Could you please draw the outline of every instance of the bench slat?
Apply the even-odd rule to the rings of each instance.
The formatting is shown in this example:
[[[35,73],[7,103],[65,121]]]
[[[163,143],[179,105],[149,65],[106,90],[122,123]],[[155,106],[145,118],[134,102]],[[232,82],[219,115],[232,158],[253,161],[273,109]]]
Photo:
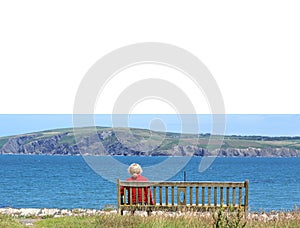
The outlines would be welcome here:
[[[166,205],[168,205],[168,186],[166,186],[165,189],[165,193]]]
[[[193,199],[192,201],[193,197],[193,187],[190,187],[190,204],[192,207],[193,203]]]
[[[173,207],[175,203],[174,200],[175,196],[174,198],[174,186],[172,186],[172,205]]]
[[[220,187],[220,204],[222,207],[224,203],[223,192],[223,187]]]
[[[130,192],[130,200],[129,204],[132,205],[132,188],[131,187],[129,188]]]
[[[214,206],[217,206],[217,187],[214,187]]]
[[[226,204],[228,207],[230,203],[229,200],[230,195],[229,190],[231,188],[227,187],[226,190]]]
[[[199,188],[197,185],[196,190],[196,206],[198,206],[199,202]]]
[[[202,206],[206,205],[205,204],[205,187],[202,187]]]
[[[160,200],[159,204],[162,205],[162,186],[159,187],[159,191],[160,197],[159,195],[160,199],[159,202]]]
[[[141,194],[142,200],[142,205],[146,204],[145,203],[144,200],[144,188],[142,188],[142,196]]]
[[[233,194],[232,199],[232,205],[235,206],[236,202],[236,189],[237,188],[233,187],[232,194]]]
[[[242,189],[240,186],[239,191],[239,206],[242,205]]]
[[[127,197],[126,199],[127,196],[126,187],[124,187],[124,204],[127,204]]]
[[[249,186],[249,182],[247,179],[245,182],[245,187],[244,185],[245,189],[245,198],[244,200],[245,210],[247,214],[248,208],[248,196]]]
[[[153,199],[155,205],[156,203],[156,187],[153,187]]]
[[[211,187],[208,187],[208,206],[212,205],[211,204]]]
[[[138,188],[137,187],[135,188],[136,192],[136,204],[138,204]]]
[[[150,193],[151,189],[149,187],[147,190],[147,201],[149,206],[151,203],[150,197]]]

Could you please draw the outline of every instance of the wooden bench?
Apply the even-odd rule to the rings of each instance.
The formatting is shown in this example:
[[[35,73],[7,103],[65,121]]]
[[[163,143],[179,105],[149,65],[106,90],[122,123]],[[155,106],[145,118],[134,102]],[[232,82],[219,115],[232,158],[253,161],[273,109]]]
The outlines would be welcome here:
[[[223,207],[225,208],[240,209],[247,213],[248,211],[248,197],[249,183],[247,179],[245,182],[180,182],[176,181],[152,182],[132,182],[122,181],[118,179],[117,182],[117,188],[118,210],[121,215],[123,215],[123,211],[131,211],[133,214],[135,210],[147,211],[149,216],[150,211],[208,211]],[[132,193],[133,188],[138,192],[138,188],[142,188],[142,195],[146,194],[147,202],[144,202],[144,197],[142,197],[142,202],[138,202],[138,194],[136,196],[136,200],[133,200]],[[154,205],[151,204],[150,191],[152,191]],[[124,186],[124,195],[121,195],[121,186]],[[144,192],[145,187],[148,187],[148,192]]]

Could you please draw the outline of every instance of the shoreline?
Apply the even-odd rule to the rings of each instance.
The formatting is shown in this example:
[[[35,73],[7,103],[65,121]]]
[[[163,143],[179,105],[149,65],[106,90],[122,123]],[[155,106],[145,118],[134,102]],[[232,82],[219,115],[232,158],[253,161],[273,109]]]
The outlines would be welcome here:
[[[196,155],[188,156],[184,156],[164,155],[104,155],[104,157],[199,157],[201,158],[206,157],[210,157],[229,158],[295,158],[299,159],[300,157],[300,153],[299,156],[283,156],[279,155],[265,156],[245,156],[241,155],[235,156],[227,156],[221,155],[211,156],[213,155],[201,156]],[[1,153],[0,151],[0,156],[41,156],[56,157],[54,156],[61,157],[85,157],[90,156],[99,157],[103,157],[103,155],[99,155],[79,154],[33,154],[27,153],[29,154],[21,153]]]
[[[117,208],[91,209],[76,208],[72,209],[46,208],[15,208],[7,207],[5,208],[0,208],[0,214],[5,215],[11,216],[15,218],[34,218],[38,219],[53,218],[67,217],[69,216],[73,217],[78,216],[91,216],[110,215],[114,215],[118,214]],[[300,211],[297,207],[293,211],[273,211],[267,212],[263,211],[259,212],[249,212],[247,215],[247,220],[262,221],[266,222],[271,221],[275,221],[283,219],[294,219],[300,215]],[[214,212],[193,212],[189,211],[185,212],[177,211],[179,212],[156,211],[151,212],[151,216],[166,217],[191,217],[195,216],[208,218],[213,216]],[[134,215],[147,217],[147,212],[143,211],[135,211]],[[123,215],[130,215],[131,213],[126,211]]]
[[[16,218],[21,217],[42,217],[40,218],[47,217],[55,217],[74,216],[88,216],[105,214],[112,213],[117,213],[117,209],[116,208],[106,209],[89,209],[77,208],[71,209],[49,208],[21,208],[3,207],[5,208],[0,208],[0,214],[10,215],[11,216]]]

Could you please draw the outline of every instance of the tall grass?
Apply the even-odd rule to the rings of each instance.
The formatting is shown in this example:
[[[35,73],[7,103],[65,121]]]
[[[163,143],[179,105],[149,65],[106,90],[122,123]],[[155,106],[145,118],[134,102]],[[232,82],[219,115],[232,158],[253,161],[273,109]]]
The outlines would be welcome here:
[[[18,228],[25,227],[22,224],[17,221],[12,217],[8,215],[6,215],[0,214],[0,227],[3,228]]]
[[[202,219],[195,217],[189,217],[175,218],[159,216],[153,216],[147,217],[127,215],[122,216],[113,214],[109,215],[103,215],[87,217],[73,217],[55,218],[43,220],[36,223],[36,227],[70,227],[74,228],[85,227],[144,227],[146,228],[155,227],[212,227],[213,223],[212,219]]]
[[[36,227],[100,227],[129,227],[152,228],[181,227],[214,227],[219,228],[228,227],[228,228],[235,227],[237,228],[248,227],[300,227],[300,216],[299,211],[296,217],[288,219],[282,216],[278,220],[264,221],[258,221],[244,218],[236,213],[236,214],[221,212],[223,214],[217,219],[212,217],[180,216],[175,217],[157,216],[153,216],[147,217],[127,215],[122,216],[114,214],[86,217],[75,217],[55,218],[43,220],[36,223]],[[220,213],[218,210],[217,214]]]
[[[207,216],[194,216],[188,215],[166,216],[165,214],[152,216],[126,215],[122,216],[117,214],[105,214],[94,216],[75,216],[55,218],[47,218],[36,222],[33,227],[37,228],[52,227],[70,227],[74,228],[81,227],[132,227],[149,228],[156,227],[160,228],[171,227],[217,227],[215,228],[224,227],[234,227],[238,228],[245,227],[300,227],[300,211],[284,212],[277,213],[273,220],[269,213],[267,220],[263,213],[259,214],[259,216],[246,219],[245,218],[243,213],[235,212],[229,212],[222,209]],[[19,223],[18,220],[6,215],[0,215],[0,228],[9,227],[26,227]]]

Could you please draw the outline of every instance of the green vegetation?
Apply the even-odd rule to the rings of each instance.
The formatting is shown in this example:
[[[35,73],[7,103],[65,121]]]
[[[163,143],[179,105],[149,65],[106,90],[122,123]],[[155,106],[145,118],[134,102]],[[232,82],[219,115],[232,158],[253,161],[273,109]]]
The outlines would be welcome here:
[[[163,150],[167,150],[171,148],[179,143],[179,139],[171,139],[169,140],[164,140],[162,143],[162,145],[160,145],[160,149]]]
[[[206,221],[199,218],[178,218],[174,219],[174,218],[150,216],[151,217],[131,216],[109,215],[99,215],[101,216],[82,217],[55,218],[41,221],[36,223],[36,227],[159,227],[197,227],[201,226],[208,227],[212,227],[210,221]]]
[[[244,216],[244,214],[242,210],[238,209],[237,212],[234,212],[234,208],[229,208],[229,211],[227,211],[223,208],[218,209],[213,215],[214,225],[214,227],[227,227],[234,228],[245,227],[247,223],[247,220],[243,218]]]
[[[75,137],[73,133],[69,133],[69,134],[63,137],[59,142],[59,144],[63,144],[74,145],[76,142]]]
[[[296,210],[291,212],[277,212],[277,217],[274,219],[264,219],[263,212],[260,214],[260,218],[245,219],[243,213],[239,212],[230,212],[220,209],[210,215],[204,216],[200,216],[178,215],[174,217],[161,215],[154,215],[147,217],[135,215],[136,216],[128,215],[123,216],[116,214],[105,214],[94,216],[75,216],[55,218],[48,218],[40,219],[42,218],[30,219],[35,223],[32,227],[36,228],[49,227],[96,227],[165,227],[234,227],[238,228],[245,227],[300,227],[300,211]],[[27,227],[21,222],[27,219],[21,218],[14,218],[10,216],[0,214],[0,227]]]
[[[9,139],[9,137],[2,137],[4,138],[0,138],[0,149]]]
[[[213,144],[214,140],[218,138],[218,136],[213,136],[208,133],[206,134],[183,134],[167,132],[158,132],[142,129],[132,128],[130,130],[134,138],[128,137],[127,144],[136,146],[138,142],[143,143],[147,142],[147,145],[159,145],[159,152],[170,154],[168,152],[172,151],[175,145],[186,146],[197,146],[206,149],[210,139],[210,149],[217,148],[219,141],[215,141],[216,145]],[[232,148],[236,149],[257,148],[255,149],[282,148],[300,150],[300,136],[294,137],[290,137],[284,136],[280,137],[258,136],[248,136],[232,135],[230,136],[226,135],[223,140],[222,149],[228,149]],[[38,140],[45,140],[59,135],[58,143],[72,146],[76,144],[74,133],[72,128],[66,128],[64,129],[57,129],[19,135],[11,137],[28,137],[27,141],[25,141],[21,144],[29,144]],[[116,131],[124,137],[121,139],[126,139],[126,135],[128,135],[128,129],[122,128],[115,129],[107,127],[95,127],[100,136],[102,131]],[[118,138],[116,135],[104,138],[103,143],[108,146],[117,142]],[[76,129],[76,134],[83,135],[96,129],[91,127],[84,128]],[[10,137],[1,137],[0,140],[0,149],[8,141]]]
[[[6,215],[4,215],[0,214],[0,227],[3,228],[18,228],[25,227],[15,219],[13,217]]]

